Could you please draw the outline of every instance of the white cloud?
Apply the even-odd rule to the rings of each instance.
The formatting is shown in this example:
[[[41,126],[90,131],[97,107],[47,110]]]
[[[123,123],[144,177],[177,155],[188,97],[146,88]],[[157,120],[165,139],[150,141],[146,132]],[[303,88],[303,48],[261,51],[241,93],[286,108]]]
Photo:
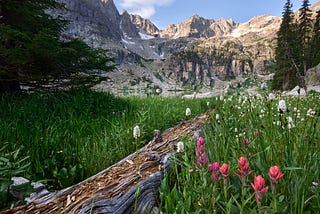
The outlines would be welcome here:
[[[127,10],[131,13],[137,14],[145,18],[149,18],[156,13],[156,7],[166,6],[171,4],[174,0],[122,0],[122,1],[120,4],[123,8]]]

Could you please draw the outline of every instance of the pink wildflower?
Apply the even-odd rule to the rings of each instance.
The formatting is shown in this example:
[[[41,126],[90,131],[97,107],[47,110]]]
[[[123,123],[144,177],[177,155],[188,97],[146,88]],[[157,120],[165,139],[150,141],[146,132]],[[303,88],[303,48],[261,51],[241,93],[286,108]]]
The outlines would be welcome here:
[[[208,159],[207,154],[206,156],[206,151],[204,150],[198,150],[197,148],[196,153],[196,158],[198,162],[199,166],[200,165],[207,163]]]
[[[220,170],[219,163],[217,162],[210,164],[208,166],[209,171],[212,173],[212,180],[215,181],[216,181],[220,180]]]
[[[197,145],[196,143],[197,148],[202,145],[204,146],[204,138],[203,137],[199,137],[197,141]]]
[[[255,197],[257,202],[260,203],[262,200],[263,195],[267,192],[268,188],[268,186],[265,186],[265,182],[264,178],[260,175],[258,176],[254,176],[254,183],[251,183],[251,185],[253,188],[255,192]]]
[[[249,170],[249,163],[245,157],[241,156],[238,161],[238,165],[239,167],[238,171],[240,174],[241,175],[246,176],[250,175],[253,171],[254,170]]]
[[[274,192],[279,181],[284,175],[280,170],[281,169],[277,166],[273,166],[271,167],[270,167],[268,175],[269,175],[272,191]]]
[[[220,168],[220,171],[224,178],[227,178],[228,176],[228,174],[230,170],[230,166],[228,164],[224,163],[223,163]]]
[[[247,138],[243,138],[243,141],[244,145],[247,145],[251,143],[251,141]]]

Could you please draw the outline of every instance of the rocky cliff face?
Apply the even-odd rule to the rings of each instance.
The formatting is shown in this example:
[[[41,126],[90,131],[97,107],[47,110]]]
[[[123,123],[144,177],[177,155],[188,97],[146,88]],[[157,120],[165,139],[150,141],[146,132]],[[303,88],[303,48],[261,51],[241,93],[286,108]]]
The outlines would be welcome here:
[[[216,20],[203,18],[198,15],[194,15],[187,20],[176,25],[172,24],[161,32],[152,22],[137,15],[128,14],[125,10],[120,16],[112,0],[58,0],[66,4],[66,10],[49,11],[54,16],[60,15],[71,21],[65,35],[80,38],[92,46],[109,49],[119,65],[119,70],[110,74],[110,81],[106,86],[113,89],[117,86],[122,87],[132,87],[134,82],[142,86],[145,79],[145,85],[155,84],[163,89],[168,88],[173,85],[177,86],[192,85],[201,85],[209,87],[214,87],[217,81],[234,79],[245,74],[269,74],[274,62],[274,50],[276,43],[276,34],[281,22],[281,18],[272,16],[258,16],[245,23],[236,23],[231,19],[227,20],[223,19]],[[319,1],[310,8],[320,8]],[[125,81],[117,82],[122,74]]]
[[[139,29],[141,29],[143,33],[150,35],[157,36],[159,34],[159,30],[150,20],[142,18],[141,16],[134,14],[130,14],[130,18],[132,23],[136,25]]]
[[[185,22],[182,22],[177,25],[170,25],[159,34],[163,37],[170,38],[174,39],[183,37],[202,38],[207,38],[215,36],[222,36],[231,33],[236,26],[236,25],[231,19],[229,20],[219,19],[217,22],[211,19],[207,19],[203,18],[198,15],[194,15]]]
[[[67,31],[65,33],[69,36],[75,37],[83,39],[89,43],[93,42],[88,40],[88,35],[95,37],[93,38],[99,40],[108,37],[118,41],[120,41],[123,35],[119,27],[120,23],[121,17],[112,0],[94,0],[90,1],[82,0],[59,0],[57,1],[65,4],[65,10],[58,10],[50,11],[51,14],[55,16],[61,16],[65,18],[70,21]]]

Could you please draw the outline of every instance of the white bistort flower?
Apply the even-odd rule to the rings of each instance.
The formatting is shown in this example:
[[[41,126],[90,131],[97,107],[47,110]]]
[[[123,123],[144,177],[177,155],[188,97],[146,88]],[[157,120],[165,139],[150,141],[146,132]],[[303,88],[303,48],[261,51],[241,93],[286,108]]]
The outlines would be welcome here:
[[[315,111],[310,108],[307,112],[307,116],[310,117],[314,117],[315,113]]]
[[[280,100],[277,107],[279,112],[281,113],[285,113],[287,110],[287,108],[285,100]]]
[[[218,114],[216,114],[216,120],[219,120],[220,119],[220,115]]]
[[[185,116],[191,116],[191,112],[190,108],[186,108],[185,114],[187,115]]]
[[[290,129],[295,127],[292,117],[291,118],[290,116],[286,118],[288,123],[288,128]]]
[[[140,130],[139,126],[135,126],[133,130],[133,136],[136,140],[137,139],[140,137]]]
[[[184,151],[184,143],[181,141],[180,140],[177,144],[177,152],[179,153],[183,153]]]
[[[272,93],[271,92],[268,96],[268,100],[271,101],[275,100],[276,98],[274,94]]]

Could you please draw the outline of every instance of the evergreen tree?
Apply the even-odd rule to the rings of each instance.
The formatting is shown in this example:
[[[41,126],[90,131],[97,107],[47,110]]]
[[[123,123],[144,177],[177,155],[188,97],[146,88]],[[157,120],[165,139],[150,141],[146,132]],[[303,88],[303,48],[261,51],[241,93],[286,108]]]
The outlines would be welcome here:
[[[299,61],[301,62],[300,70],[300,74],[301,76],[305,76],[307,69],[309,69],[311,65],[310,52],[309,53],[310,47],[309,49],[312,30],[312,25],[313,25],[311,16],[312,16],[311,10],[309,9],[310,3],[309,5],[309,0],[303,0],[302,6],[299,10],[299,27],[298,38],[299,44],[298,44],[300,51],[300,57]]]
[[[60,41],[60,37],[66,23],[65,21],[58,18],[53,18],[44,12],[47,9],[57,8],[63,6],[52,0],[0,0],[0,93],[4,91],[12,91],[20,89],[20,84],[26,85],[39,86],[50,82],[61,83],[61,79],[69,79],[67,83],[72,84],[85,81],[86,84],[95,82],[98,76],[93,73],[97,69],[108,71],[114,67],[110,64],[113,60],[107,56],[107,51],[92,49],[83,42],[79,40]]]
[[[310,59],[312,60],[311,67],[313,67],[319,64],[320,62],[320,10],[317,11],[316,20],[314,24],[313,31],[313,36],[310,43]]]
[[[272,88],[276,90],[287,90],[293,87],[298,84],[300,78],[297,78],[297,74],[299,71],[299,65],[297,64],[296,55],[297,51],[296,50],[295,37],[295,33],[296,26],[293,22],[293,16],[291,0],[287,0],[284,6],[284,9],[282,15],[282,21],[279,30],[277,34],[277,45],[275,51],[275,58],[276,62],[275,75],[272,84]]]

